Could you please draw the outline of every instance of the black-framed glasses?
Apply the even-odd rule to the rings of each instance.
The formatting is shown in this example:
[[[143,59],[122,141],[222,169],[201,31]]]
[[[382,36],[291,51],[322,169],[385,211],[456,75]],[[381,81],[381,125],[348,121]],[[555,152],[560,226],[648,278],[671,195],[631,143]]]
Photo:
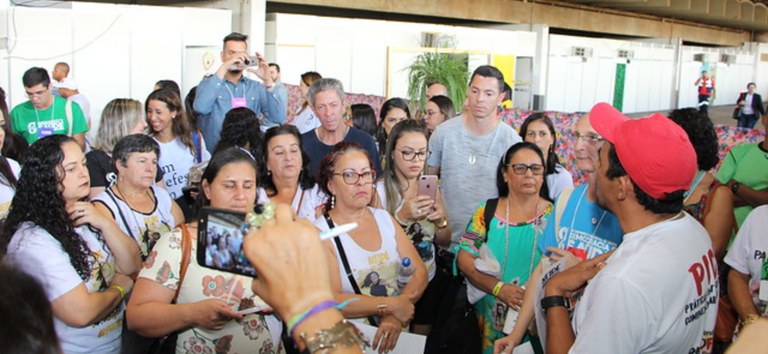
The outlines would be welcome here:
[[[376,178],[376,172],[372,170],[366,171],[360,173],[353,171],[346,171],[338,173],[334,173],[333,176],[341,175],[344,182],[349,185],[354,185],[358,183],[361,178],[364,183],[372,183]]]
[[[594,144],[604,141],[605,139],[601,136],[597,134],[588,134],[582,135],[577,132],[572,135],[575,141],[581,140],[587,143]]]
[[[532,164],[528,165],[524,164],[511,164],[507,167],[511,167],[513,172],[517,175],[525,175],[530,168],[533,175],[542,175],[544,172],[544,166],[540,164]]]
[[[412,150],[398,150],[402,155],[403,159],[407,161],[414,161],[417,157],[419,161],[425,161],[429,156],[431,152],[432,151],[417,151],[419,152]]]

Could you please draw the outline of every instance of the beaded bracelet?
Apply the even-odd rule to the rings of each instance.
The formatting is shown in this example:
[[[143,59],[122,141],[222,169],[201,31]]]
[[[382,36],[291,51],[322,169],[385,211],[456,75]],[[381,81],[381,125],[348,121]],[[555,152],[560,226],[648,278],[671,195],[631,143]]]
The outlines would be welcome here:
[[[504,282],[500,281],[498,281],[494,287],[492,291],[492,295],[497,298],[504,284]]]

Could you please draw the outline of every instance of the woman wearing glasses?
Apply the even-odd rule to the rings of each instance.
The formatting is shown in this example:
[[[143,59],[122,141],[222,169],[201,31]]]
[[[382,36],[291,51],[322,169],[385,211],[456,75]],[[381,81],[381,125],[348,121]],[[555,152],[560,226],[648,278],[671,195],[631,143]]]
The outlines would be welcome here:
[[[553,122],[545,115],[539,112],[529,115],[520,127],[520,135],[523,137],[524,141],[536,144],[542,152],[546,163],[546,182],[545,187],[548,188],[547,193],[550,199],[554,201],[565,188],[573,188],[573,178],[570,172],[560,165],[560,160],[556,153],[556,132]]]
[[[331,268],[331,281],[337,301],[341,303],[354,298],[342,311],[345,317],[374,325],[378,324],[378,329],[372,343],[381,353],[393,349],[402,330],[412,318],[414,311],[414,304],[420,297],[426,286],[427,276],[425,267],[412,243],[386,210],[369,207],[374,193],[373,185],[376,175],[373,163],[365,150],[355,143],[344,142],[337,145],[322,159],[320,167],[320,186],[329,196],[324,217],[319,217],[315,223],[322,231],[348,223],[358,223],[358,228],[326,242]],[[398,289],[396,275],[401,259],[406,257],[410,258],[414,267],[413,276],[403,289]],[[383,292],[386,296],[373,296]]]
[[[405,120],[395,125],[391,130],[385,155],[384,176],[377,184],[378,205],[389,212],[398,221],[417,250],[427,269],[429,285],[424,295],[416,305],[416,311],[412,324],[413,332],[421,334],[429,334],[442,294],[442,278],[435,279],[436,271],[435,257],[436,253],[435,243],[446,248],[450,244],[451,234],[440,190],[436,189],[435,199],[427,195],[418,195],[419,179],[423,172],[428,155],[427,130],[422,123],[415,120]]]
[[[545,161],[540,149],[534,143],[522,142],[510,147],[500,162],[497,171],[497,186],[500,198],[490,199],[479,207],[471,218],[466,232],[460,241],[460,250],[458,254],[458,266],[470,283],[487,294],[475,304],[483,338],[482,343],[483,353],[492,353],[495,340],[504,337],[503,330],[508,311],[519,311],[523,304],[524,286],[533,286],[527,281],[542,256],[537,244],[553,209],[547,195],[542,193],[544,183]],[[487,245],[499,263],[500,276],[494,276],[483,273],[476,269],[474,263],[483,244]],[[485,208],[495,206],[493,216],[488,226],[485,221]],[[527,343],[530,339],[526,336],[521,343]]]

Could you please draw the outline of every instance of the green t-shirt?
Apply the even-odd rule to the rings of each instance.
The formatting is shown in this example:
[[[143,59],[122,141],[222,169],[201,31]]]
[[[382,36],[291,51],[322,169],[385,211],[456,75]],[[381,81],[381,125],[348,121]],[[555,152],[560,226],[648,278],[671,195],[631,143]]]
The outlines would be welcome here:
[[[761,143],[744,143],[733,147],[723,161],[717,175],[717,179],[722,183],[726,183],[732,179],[736,180],[746,186],[756,190],[762,190],[768,188],[768,151],[762,150]],[[746,217],[753,208],[750,206],[741,206],[734,208],[734,213],[738,225],[740,226]]]
[[[30,145],[44,136],[56,134],[68,134],[69,130],[69,126],[66,111],[66,106],[67,100],[60,97],[54,96],[54,102],[48,109],[42,110],[37,110],[30,101],[18,105],[11,111],[10,115],[13,126],[13,132],[25,138]],[[76,102],[72,102],[72,135],[88,132],[87,122],[80,107]]]

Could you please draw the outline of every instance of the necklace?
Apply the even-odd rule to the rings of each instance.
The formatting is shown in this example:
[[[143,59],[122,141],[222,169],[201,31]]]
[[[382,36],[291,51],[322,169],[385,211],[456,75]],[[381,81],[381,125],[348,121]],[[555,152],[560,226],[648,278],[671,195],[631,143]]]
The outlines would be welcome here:
[[[494,132],[487,145],[488,146],[486,150],[485,156],[490,156],[491,150],[492,150],[494,145],[493,143],[496,139],[498,135],[500,130],[497,126],[494,130]],[[479,153],[476,151],[471,151],[468,157],[468,161],[469,165],[474,165],[477,161],[477,157]]]
[[[503,263],[501,271],[501,277],[503,282],[503,277],[506,272],[506,266],[509,248],[509,239],[510,217],[510,199],[511,198],[507,197],[506,202],[506,212],[505,235],[505,247]],[[531,248],[531,255],[529,267],[528,278],[532,274],[535,258],[535,252],[539,233],[538,229],[534,226],[534,237]],[[531,225],[537,225],[539,222],[539,205],[540,199],[537,199],[534,212],[534,220]]]
[[[586,186],[582,192],[580,196],[573,214],[572,219],[569,230],[569,234],[574,228],[575,220],[578,214],[579,208],[580,210],[580,205],[585,196],[586,191],[588,190],[589,186]],[[599,228],[604,219],[607,212],[608,211],[604,210],[603,211],[599,219],[592,218],[591,222],[595,227],[590,234],[596,235]],[[556,233],[560,232],[556,229]]]

